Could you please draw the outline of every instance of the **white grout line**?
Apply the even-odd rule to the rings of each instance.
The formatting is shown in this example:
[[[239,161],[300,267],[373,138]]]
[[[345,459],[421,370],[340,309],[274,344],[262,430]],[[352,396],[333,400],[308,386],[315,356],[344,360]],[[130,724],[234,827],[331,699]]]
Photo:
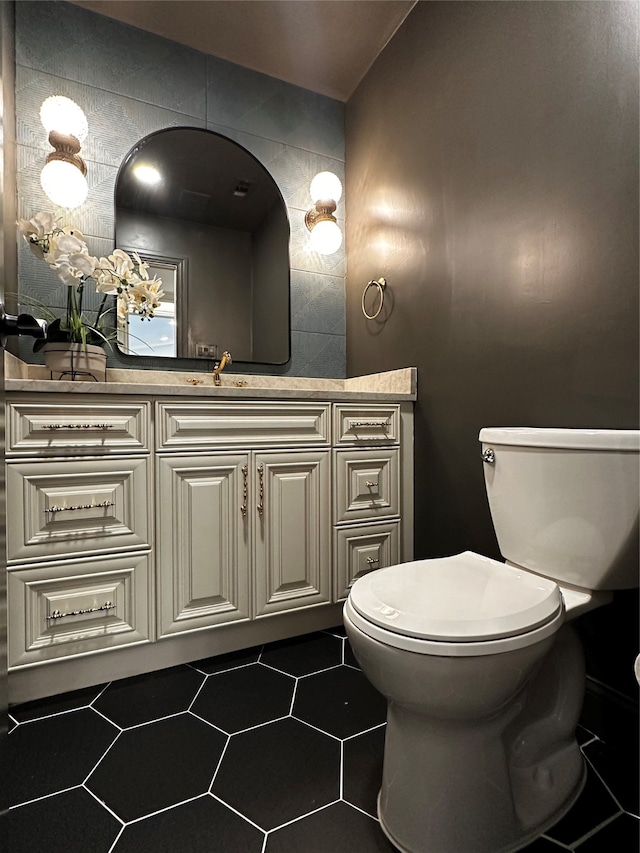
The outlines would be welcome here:
[[[113,853],[123,832],[124,832],[125,826],[122,826],[107,853]]]
[[[106,721],[116,728],[120,733],[124,730],[122,727],[110,718],[108,717],[102,712],[95,708],[91,707],[91,710]]]
[[[364,730],[348,736],[343,739],[345,742],[384,727],[388,724],[384,721],[369,728]]]
[[[343,798],[342,797],[342,801],[347,805],[352,808],[356,811],[370,818],[375,822],[379,824],[379,820],[378,820],[377,816],[372,815],[368,812],[360,807]]]
[[[592,761],[583,753],[583,757],[589,766],[590,770],[593,771],[620,810],[624,811],[621,804],[618,799],[614,794],[594,765]]]
[[[210,784],[208,788],[207,793],[212,794],[212,788],[221,765],[223,759],[226,753],[228,746],[230,742],[231,736],[227,736],[227,739],[222,750],[221,754],[214,771],[211,780]]]
[[[344,742],[340,741],[340,759],[339,792],[339,797],[341,801],[343,798],[344,788]]]
[[[24,801],[11,806],[9,810],[18,808],[51,798],[52,797],[84,786],[81,784],[78,785],[74,785],[64,789],[58,790],[54,792],[29,800]]]
[[[274,671],[278,673],[294,679],[298,678],[298,676],[295,676],[271,664],[266,663],[262,661],[258,661],[258,665],[270,670]]]
[[[338,663],[310,673],[306,673],[300,676],[301,679],[306,678],[304,679],[324,673],[329,671],[338,669],[345,664]]]
[[[137,818],[135,818],[125,823],[125,827],[133,825],[166,812],[170,811],[179,807],[207,796],[207,792],[202,793],[197,795],[175,803],[171,805],[143,815]]]
[[[193,711],[189,710],[186,713],[202,722],[206,724],[215,730],[228,737],[231,735],[221,728],[210,721],[202,717]]]
[[[244,814],[230,804],[211,792],[207,794],[239,816],[244,820],[253,826],[260,831],[264,833],[267,831],[262,827],[261,827],[249,818]]]
[[[116,736],[111,744],[107,748],[90,771],[85,777],[82,783],[84,786],[89,778],[97,768],[111,750],[116,743],[122,735],[122,729]]]
[[[82,788],[91,796],[107,811],[123,825],[124,828],[125,823],[106,803],[106,802],[102,800],[83,783]]]
[[[619,812],[607,819],[578,839],[573,841],[570,849],[578,848],[583,842],[592,837],[602,830],[605,827],[621,816],[625,812],[621,809]]]
[[[232,671],[249,667],[254,665],[259,662],[257,659],[256,661],[252,661],[242,664],[235,665],[231,665],[227,668],[217,671],[209,673],[192,665],[188,664],[193,670],[205,676],[205,678],[209,678],[218,675]]]
[[[337,736],[330,733],[321,729],[305,720],[295,716],[291,714],[291,719],[301,723],[310,728],[337,741],[341,743],[342,739]]]
[[[293,709],[297,693],[299,679],[297,677],[295,681],[290,704],[289,709],[289,716],[293,716]]]
[[[191,702],[187,708],[187,712],[190,712],[196,700],[200,694],[205,685],[207,681],[207,677],[206,674],[200,686],[196,692]]]
[[[272,829],[267,831],[267,835],[270,835],[275,832],[320,812],[340,802],[339,798],[297,817],[277,826]]]

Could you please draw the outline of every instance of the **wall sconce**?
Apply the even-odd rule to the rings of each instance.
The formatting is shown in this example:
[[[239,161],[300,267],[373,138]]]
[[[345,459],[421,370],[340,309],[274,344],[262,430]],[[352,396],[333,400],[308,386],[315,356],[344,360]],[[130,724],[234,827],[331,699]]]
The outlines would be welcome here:
[[[311,233],[310,243],[313,250],[322,254],[331,254],[337,251],[342,243],[342,233],[333,214],[342,193],[342,184],[336,175],[330,172],[321,172],[315,176],[310,185],[310,194],[315,207],[308,210],[305,216],[305,225]]]
[[[41,106],[40,117],[43,125],[48,134],[48,140],[55,150],[49,154],[41,173],[41,185],[48,198],[56,205],[70,209],[80,206],[86,199],[88,192],[86,177],[86,166],[79,154],[81,143],[87,138],[88,128],[86,116],[80,107],[70,99],[63,96],[56,95],[46,99]]]

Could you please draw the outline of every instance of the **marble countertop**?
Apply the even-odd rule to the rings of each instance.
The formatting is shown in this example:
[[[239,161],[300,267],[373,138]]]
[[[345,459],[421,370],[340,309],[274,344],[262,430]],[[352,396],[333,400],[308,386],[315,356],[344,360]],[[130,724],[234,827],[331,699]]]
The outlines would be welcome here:
[[[180,396],[237,399],[300,399],[336,401],[411,401],[417,398],[417,368],[411,367],[346,379],[325,379],[247,374],[222,373],[222,386],[214,386],[211,374],[160,371],[107,369],[107,382],[51,380],[48,371],[43,366],[27,364],[5,352],[5,391],[20,392],[119,394],[153,396]]]

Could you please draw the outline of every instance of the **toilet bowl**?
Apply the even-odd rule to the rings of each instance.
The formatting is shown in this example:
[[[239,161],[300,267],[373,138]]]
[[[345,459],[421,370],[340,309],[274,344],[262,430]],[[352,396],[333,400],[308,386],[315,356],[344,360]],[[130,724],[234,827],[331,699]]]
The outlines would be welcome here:
[[[502,428],[481,430],[487,491],[504,563],[468,551],[451,557],[410,562],[372,572],[355,582],[344,608],[344,624],[355,655],[368,679],[387,698],[388,709],[382,784],[378,800],[379,821],[390,840],[405,853],[509,853],[523,848],[561,817],[579,796],[584,780],[583,758],[575,738],[585,686],[582,648],[570,622],[581,613],[609,601],[612,589],[637,586],[638,490],[640,431],[543,430]]]

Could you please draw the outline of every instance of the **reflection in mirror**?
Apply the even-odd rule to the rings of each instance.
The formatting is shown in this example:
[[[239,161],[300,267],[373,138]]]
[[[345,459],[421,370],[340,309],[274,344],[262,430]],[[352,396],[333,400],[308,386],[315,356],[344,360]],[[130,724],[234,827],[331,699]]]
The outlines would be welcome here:
[[[198,128],[172,128],[151,134],[139,142],[126,157],[116,181],[116,244],[137,253],[150,265],[149,274],[161,277],[166,295],[160,312],[143,330],[133,317],[119,340],[119,348],[124,355],[215,359],[224,350],[232,351],[234,362],[285,363],[290,358],[289,299],[289,224],[284,200],[272,176],[245,148],[219,134]]]
[[[130,314],[124,327],[119,328],[117,342],[121,351],[129,355],[177,358],[178,324],[185,315],[175,298],[175,294],[184,290],[186,259],[159,258],[145,253],[139,253],[140,259],[148,264],[147,273],[151,279],[157,276],[162,280],[163,298],[152,319],[137,323],[134,313]]]

